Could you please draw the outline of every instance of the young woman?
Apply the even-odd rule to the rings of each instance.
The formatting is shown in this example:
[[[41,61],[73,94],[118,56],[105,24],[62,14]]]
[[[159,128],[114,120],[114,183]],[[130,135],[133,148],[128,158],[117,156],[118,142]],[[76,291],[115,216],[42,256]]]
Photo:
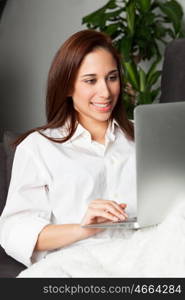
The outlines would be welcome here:
[[[100,222],[125,220],[128,215],[135,215],[135,191],[134,135],[133,123],[127,119],[122,98],[123,85],[122,80],[122,71],[119,57],[111,42],[110,38],[102,33],[91,30],[83,30],[71,36],[59,49],[54,59],[49,72],[46,102],[47,124],[41,127],[29,131],[17,140],[11,180],[6,205],[0,220],[0,242],[8,254],[27,266],[37,261],[50,252],[83,240],[89,239],[103,230],[91,228],[82,228],[81,225]]]

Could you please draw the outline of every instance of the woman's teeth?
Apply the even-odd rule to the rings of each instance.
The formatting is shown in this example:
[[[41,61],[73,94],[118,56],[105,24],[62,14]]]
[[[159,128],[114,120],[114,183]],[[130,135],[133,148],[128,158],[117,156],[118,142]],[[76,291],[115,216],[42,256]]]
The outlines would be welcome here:
[[[106,107],[107,107],[111,104],[109,103],[104,104],[96,103],[91,103],[94,105],[98,107],[103,107],[101,108]]]

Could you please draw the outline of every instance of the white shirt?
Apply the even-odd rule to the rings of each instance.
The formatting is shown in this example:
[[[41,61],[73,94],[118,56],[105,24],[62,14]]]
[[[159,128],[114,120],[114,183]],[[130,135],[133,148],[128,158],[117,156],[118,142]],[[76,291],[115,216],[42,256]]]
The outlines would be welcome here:
[[[134,142],[128,140],[114,120],[109,126],[106,132],[105,141],[105,145],[92,141],[90,133],[79,124],[75,133],[71,139],[66,142],[61,144],[50,141],[37,132],[32,133],[18,145],[16,150],[12,169],[12,173],[6,205],[0,219],[0,243],[8,254],[27,266],[43,257],[48,252],[33,252],[40,231],[48,224],[65,224],[80,223],[85,213],[90,202],[98,198],[117,201],[119,203],[127,203],[127,213],[131,216],[136,215],[135,152]],[[46,129],[43,134],[53,137],[58,138],[64,137],[65,127],[54,129]]]

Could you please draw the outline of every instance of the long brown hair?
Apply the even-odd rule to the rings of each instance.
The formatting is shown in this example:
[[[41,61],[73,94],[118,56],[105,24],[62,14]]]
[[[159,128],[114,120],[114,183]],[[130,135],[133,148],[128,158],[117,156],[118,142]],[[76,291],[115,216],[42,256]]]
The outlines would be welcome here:
[[[47,124],[43,126],[32,129],[20,136],[12,145],[16,146],[27,136],[32,132],[37,131],[48,139],[55,142],[62,143],[70,139],[73,135],[77,126],[77,115],[73,106],[72,98],[68,97],[68,96],[74,85],[78,70],[85,56],[96,48],[103,48],[109,51],[116,61],[119,73],[121,87],[123,87],[122,78],[123,75],[119,56],[116,50],[113,46],[110,37],[101,32],[93,30],[83,30],[74,34],[68,39],[65,42],[59,49],[54,58],[49,71],[48,77],[46,99],[46,108]],[[125,110],[122,96],[123,90],[121,90],[118,100],[112,113],[111,119],[115,119],[118,123],[128,139],[133,140],[134,138],[134,130],[132,122],[128,120]],[[63,126],[69,119],[69,130],[68,135],[63,138],[59,139],[52,138],[44,135],[43,130],[50,128],[58,128]]]

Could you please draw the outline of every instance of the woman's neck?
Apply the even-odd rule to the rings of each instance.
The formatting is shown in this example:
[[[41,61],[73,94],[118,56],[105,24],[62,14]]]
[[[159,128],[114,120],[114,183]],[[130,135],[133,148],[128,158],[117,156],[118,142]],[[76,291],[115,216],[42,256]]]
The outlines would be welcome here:
[[[79,120],[80,124],[87,130],[88,130],[91,135],[92,140],[93,140],[102,144],[106,143],[105,142],[105,135],[108,125],[108,121],[98,121],[90,119],[86,120]]]

